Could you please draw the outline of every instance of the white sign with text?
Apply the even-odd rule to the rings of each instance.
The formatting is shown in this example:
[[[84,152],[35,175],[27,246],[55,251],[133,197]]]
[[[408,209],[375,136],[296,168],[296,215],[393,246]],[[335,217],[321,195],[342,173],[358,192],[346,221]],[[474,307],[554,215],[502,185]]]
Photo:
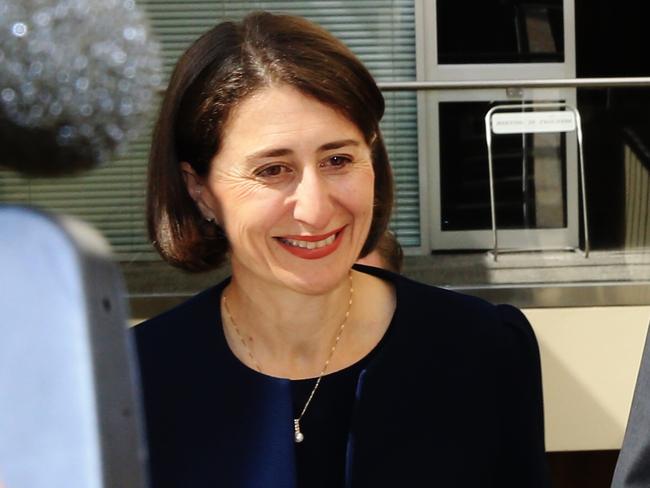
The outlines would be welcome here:
[[[576,123],[575,114],[570,111],[545,111],[543,112],[518,112],[498,113],[492,114],[492,131],[496,134],[542,133],[543,132],[568,132],[576,129]]]

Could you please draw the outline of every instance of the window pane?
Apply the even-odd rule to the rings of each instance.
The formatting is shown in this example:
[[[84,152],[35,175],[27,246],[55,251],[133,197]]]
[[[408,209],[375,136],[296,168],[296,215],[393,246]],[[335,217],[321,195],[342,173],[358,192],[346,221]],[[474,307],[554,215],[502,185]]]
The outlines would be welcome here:
[[[565,135],[558,133],[526,134],[494,135],[492,141],[496,217],[498,229],[562,228],[566,226],[566,176]],[[439,106],[440,122],[440,187],[442,230],[446,231],[491,229],[488,155],[485,137],[484,116],[494,104],[489,102],[441,102]]]
[[[592,241],[594,249],[628,249],[650,248],[650,196],[648,182],[650,166],[650,88],[636,89],[614,89],[582,90],[578,92],[579,107],[583,115],[583,124],[585,143],[585,156],[587,175],[587,197]]]
[[[532,63],[553,63],[564,62],[564,45],[562,0],[548,0],[543,3],[528,2],[521,0],[506,2],[495,0],[437,0],[437,22],[438,60],[439,64]]]

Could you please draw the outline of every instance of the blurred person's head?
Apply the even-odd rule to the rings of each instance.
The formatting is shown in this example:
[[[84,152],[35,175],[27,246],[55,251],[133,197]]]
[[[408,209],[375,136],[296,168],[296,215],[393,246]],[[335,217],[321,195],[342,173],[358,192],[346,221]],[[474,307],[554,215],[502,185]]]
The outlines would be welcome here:
[[[375,248],[368,254],[357,261],[360,264],[382,268],[392,271],[396,273],[400,273],[403,265],[403,251],[401,246],[394,233],[387,229],[379,240]]]

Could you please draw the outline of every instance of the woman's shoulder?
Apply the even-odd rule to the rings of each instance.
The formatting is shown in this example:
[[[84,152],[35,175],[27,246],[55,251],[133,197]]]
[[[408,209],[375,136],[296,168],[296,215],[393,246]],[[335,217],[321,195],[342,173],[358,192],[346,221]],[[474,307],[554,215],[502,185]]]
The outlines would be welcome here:
[[[518,308],[507,304],[493,304],[481,298],[465,294],[461,292],[423,283],[402,275],[375,268],[356,266],[358,270],[392,282],[396,289],[398,312],[396,319],[401,322],[400,327],[409,328],[417,327],[419,335],[439,337],[444,336],[457,336],[466,341],[470,339],[495,341],[503,346],[517,342],[536,346],[535,336],[532,328],[525,316]]]
[[[218,306],[221,294],[227,283],[227,280],[202,291],[167,310],[134,326],[133,330],[138,339],[153,336],[176,335],[181,327],[185,333],[189,327],[198,326],[207,320],[214,322],[218,316],[219,310]]]
[[[195,364],[197,357],[217,357],[221,344],[218,339],[219,301],[223,287],[223,283],[205,290],[159,315],[134,326],[132,331],[135,349],[138,356],[141,381],[150,391],[154,384],[160,386],[166,381],[178,380]]]
[[[489,348],[506,358],[514,354],[518,356],[522,351],[527,351],[526,356],[538,357],[538,345],[533,328],[521,310],[511,304],[494,304],[483,299],[456,291],[416,282],[407,278],[403,278],[405,289],[409,292],[404,301],[407,308],[422,317],[429,315],[430,321],[420,330],[428,330],[433,340],[444,335],[453,340],[462,341],[470,350],[473,346],[479,349]]]

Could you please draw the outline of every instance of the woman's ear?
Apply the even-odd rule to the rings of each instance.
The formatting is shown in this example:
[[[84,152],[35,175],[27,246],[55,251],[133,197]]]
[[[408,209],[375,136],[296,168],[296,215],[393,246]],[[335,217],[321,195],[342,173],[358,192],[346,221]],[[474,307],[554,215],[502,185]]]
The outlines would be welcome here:
[[[211,199],[205,188],[202,178],[198,176],[189,163],[185,162],[181,162],[181,168],[187,191],[196,204],[200,212],[205,219],[209,221],[216,221],[215,213],[212,207]]]

